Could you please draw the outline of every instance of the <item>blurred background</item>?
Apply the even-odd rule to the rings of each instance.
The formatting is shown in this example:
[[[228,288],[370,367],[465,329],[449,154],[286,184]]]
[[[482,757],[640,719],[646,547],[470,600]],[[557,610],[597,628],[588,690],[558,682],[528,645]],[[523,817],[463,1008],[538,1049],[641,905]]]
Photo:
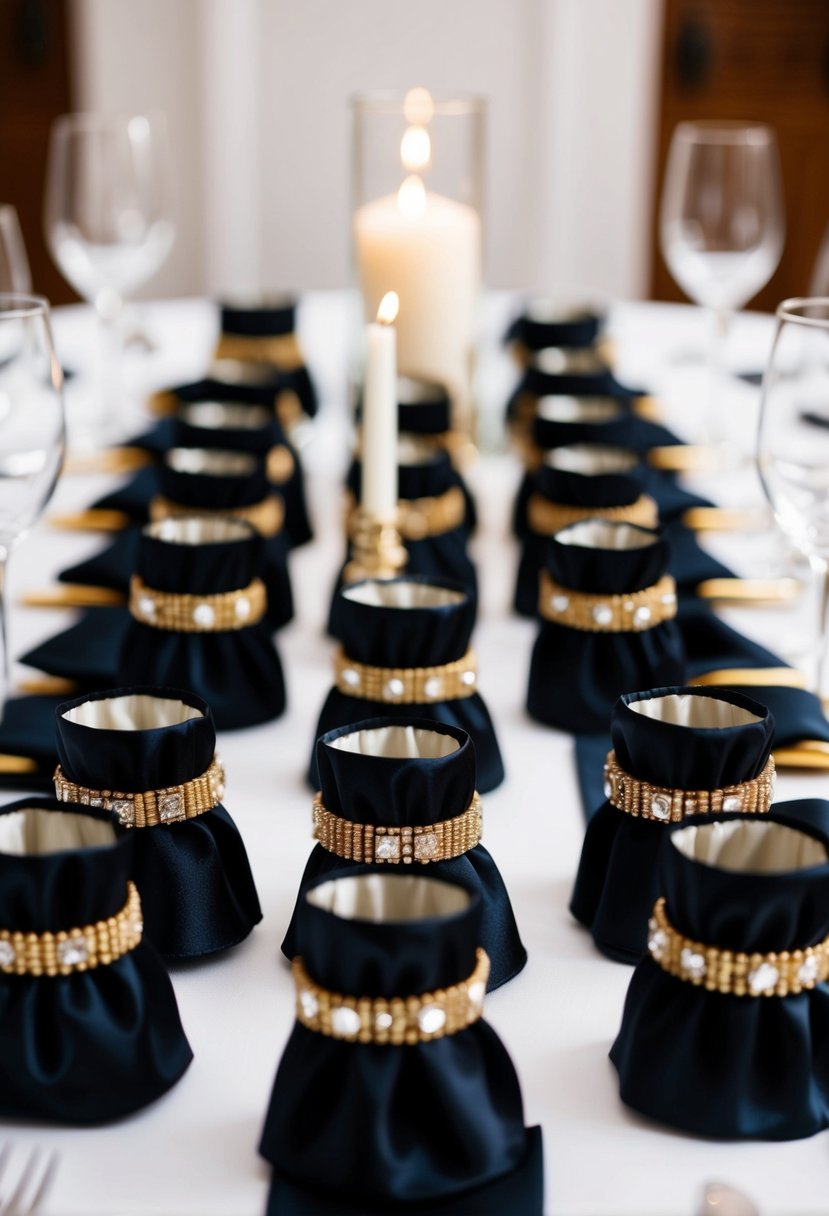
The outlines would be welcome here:
[[[829,214],[829,4],[824,0],[420,0],[410,4],[381,0],[3,0],[0,11],[0,200],[18,207],[36,288],[57,304],[75,298],[46,251],[42,228],[44,174],[50,123],[65,111],[166,112],[176,175],[177,240],[168,261],[142,294],[157,297],[244,291],[341,287],[349,282],[349,95],[367,89],[405,90],[413,85],[483,94],[490,99],[487,200],[487,282],[493,287],[578,288],[628,297],[682,298],[660,257],[656,233],[657,202],[671,130],[683,118],[730,118],[766,121],[776,128],[780,145],[787,217],[786,247],[780,268],[753,304],[771,309],[783,296],[806,293]]]

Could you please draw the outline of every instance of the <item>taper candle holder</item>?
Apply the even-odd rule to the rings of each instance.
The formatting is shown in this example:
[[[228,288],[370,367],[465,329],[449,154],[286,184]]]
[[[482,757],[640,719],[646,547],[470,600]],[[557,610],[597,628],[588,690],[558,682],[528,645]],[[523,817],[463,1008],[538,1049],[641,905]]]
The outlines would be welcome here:
[[[401,541],[396,511],[390,514],[375,513],[360,506],[354,508],[349,521],[349,533],[352,555],[343,572],[343,581],[349,584],[368,578],[392,578],[399,574],[408,561],[408,553]]]

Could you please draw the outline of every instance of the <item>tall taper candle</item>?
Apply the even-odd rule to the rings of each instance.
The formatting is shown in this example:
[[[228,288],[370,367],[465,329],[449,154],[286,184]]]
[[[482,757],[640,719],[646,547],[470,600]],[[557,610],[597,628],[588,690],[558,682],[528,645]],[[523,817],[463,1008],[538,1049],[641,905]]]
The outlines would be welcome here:
[[[397,460],[397,428],[398,424],[396,334],[394,323],[400,303],[396,292],[388,292],[382,298],[377,313],[377,321],[368,325],[366,331],[367,345],[362,417],[362,481],[361,504],[365,511],[386,518],[393,516],[396,510],[398,489]]]

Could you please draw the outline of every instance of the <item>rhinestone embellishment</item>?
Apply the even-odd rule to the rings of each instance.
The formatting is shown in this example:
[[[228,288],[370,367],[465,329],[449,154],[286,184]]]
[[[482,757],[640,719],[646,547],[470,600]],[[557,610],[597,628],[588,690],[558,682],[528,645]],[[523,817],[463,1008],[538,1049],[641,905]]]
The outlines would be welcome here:
[[[178,793],[168,793],[170,794],[161,795],[158,800],[158,807],[159,817],[162,822],[169,822],[180,819],[184,817],[184,805],[182,796]]]
[[[415,860],[422,861],[428,861],[438,853],[438,842],[437,835],[433,832],[427,832],[415,836],[414,841],[414,854]]]
[[[391,697],[402,697],[405,692],[405,685],[402,679],[398,677],[393,677],[387,681],[385,688],[387,695]]]
[[[653,817],[661,821],[668,821],[671,816],[671,799],[669,795],[661,793],[657,793],[652,796],[651,803],[651,813]]]
[[[651,917],[648,924],[649,931],[647,944],[649,952],[655,959],[659,960],[663,955],[668,945],[668,937],[665,931],[659,927],[655,919]]]
[[[240,596],[235,603],[234,609],[236,617],[240,620],[247,620],[251,613],[251,604],[249,599],[245,596]]]
[[[440,697],[443,688],[443,684],[439,677],[433,676],[427,679],[424,684],[424,692],[428,698],[436,698]]]
[[[471,686],[475,685],[477,678],[476,672],[472,670],[468,670],[463,672],[460,678],[462,683],[467,686]]]
[[[483,1006],[486,988],[484,981],[476,981],[468,986],[467,993],[470,1001],[477,1009]]]
[[[725,812],[736,812],[742,810],[742,797],[738,794],[732,794],[724,796],[722,803],[722,810]]]
[[[570,602],[569,596],[561,594],[557,594],[551,597],[551,604],[552,610],[558,614],[565,612],[568,609]]]
[[[398,860],[400,856],[400,837],[392,835],[380,835],[375,838],[375,844],[374,855],[376,860]]]
[[[593,619],[598,626],[606,626],[612,623],[613,619],[613,612],[611,607],[606,604],[598,604],[593,608],[592,613]]]
[[[353,1036],[359,1033],[361,1026],[360,1016],[355,1009],[345,1006],[341,1006],[331,1011],[331,1025],[335,1034],[345,1037]]]
[[[432,1034],[442,1029],[446,1021],[446,1015],[443,1009],[435,1005],[425,1005],[418,1013],[417,1017],[418,1025],[421,1031],[428,1034]]]
[[[133,826],[135,818],[134,806],[131,800],[125,799],[115,799],[111,801],[110,808],[118,817],[119,823],[123,826]]]
[[[139,596],[137,603],[138,611],[143,618],[151,620],[155,618],[156,612],[156,607],[155,602],[150,596]]]
[[[193,611],[192,615],[194,623],[200,627],[209,628],[215,623],[215,611],[210,604],[203,603],[196,606]]]
[[[9,967],[15,962],[16,956],[16,952],[11,943],[5,940],[0,940],[0,966],[5,967]]]
[[[804,985],[812,984],[819,978],[819,965],[817,956],[813,955],[808,955],[797,971],[797,976],[798,982]]]
[[[684,947],[681,952],[680,957],[680,965],[683,971],[692,977],[698,978],[702,978],[706,975],[707,967],[705,957],[700,953],[688,947]]]
[[[375,1030],[383,1032],[391,1029],[393,1022],[393,1018],[391,1014],[384,1011],[376,1013],[375,1022]]]
[[[299,995],[300,1004],[303,1014],[308,1018],[312,1018],[316,1016],[319,1010],[319,1003],[315,994],[308,990],[303,990]]]
[[[359,687],[361,681],[359,672],[352,668],[345,668],[341,673],[341,677],[344,683],[350,687],[353,688]]]
[[[89,957],[89,947],[85,938],[81,936],[72,936],[57,944],[57,956],[60,963],[67,966],[76,965],[87,961]]]
[[[633,624],[637,627],[641,628],[645,626],[651,621],[652,615],[652,611],[648,606],[643,605],[635,609],[633,616]]]
[[[779,972],[777,968],[768,962],[764,962],[748,973],[748,984],[753,994],[759,994],[773,991],[779,981]]]

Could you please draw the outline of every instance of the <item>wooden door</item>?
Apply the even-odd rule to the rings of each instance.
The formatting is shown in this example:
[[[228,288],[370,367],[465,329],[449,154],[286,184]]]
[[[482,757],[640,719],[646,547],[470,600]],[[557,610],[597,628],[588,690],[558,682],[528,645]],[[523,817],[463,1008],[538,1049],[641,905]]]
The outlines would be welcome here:
[[[78,299],[55,268],[46,246],[42,218],[46,160],[49,130],[54,117],[71,110],[66,0],[0,0],[0,202],[12,203],[18,211],[32,273],[33,290],[48,297],[54,305]]]
[[[673,281],[659,251],[658,228],[659,198],[671,133],[678,122],[689,119],[737,119],[767,122],[776,129],[781,155],[786,212],[786,242],[780,265],[770,283],[753,299],[751,307],[773,310],[783,297],[807,294],[821,239],[829,221],[829,3],[825,0],[665,0],[665,11],[657,181],[653,212],[652,296],[657,299],[680,300],[685,298]]]

